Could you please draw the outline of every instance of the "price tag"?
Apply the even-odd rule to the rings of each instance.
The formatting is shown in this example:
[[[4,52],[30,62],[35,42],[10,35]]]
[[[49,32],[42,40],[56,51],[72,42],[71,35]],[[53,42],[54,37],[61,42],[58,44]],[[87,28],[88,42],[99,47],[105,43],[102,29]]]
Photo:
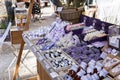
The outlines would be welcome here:
[[[59,75],[55,72],[51,72],[50,74],[52,78],[58,77]]]

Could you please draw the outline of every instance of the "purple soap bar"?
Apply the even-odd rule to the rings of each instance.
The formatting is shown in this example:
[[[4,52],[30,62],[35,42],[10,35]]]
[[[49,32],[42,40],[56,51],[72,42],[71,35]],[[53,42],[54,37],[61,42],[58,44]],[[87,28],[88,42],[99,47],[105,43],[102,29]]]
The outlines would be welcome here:
[[[80,59],[86,59],[87,57],[87,55],[82,55],[81,54]]]
[[[82,52],[85,56],[88,52],[88,50],[85,50]]]
[[[84,62],[88,63],[90,60],[88,57],[87,59],[81,60]]]
[[[91,54],[95,54],[93,50],[91,49],[87,51]]]
[[[80,64],[82,62],[81,59],[79,59],[76,61]]]
[[[95,56],[95,54],[90,54],[89,56],[90,58],[94,58]]]

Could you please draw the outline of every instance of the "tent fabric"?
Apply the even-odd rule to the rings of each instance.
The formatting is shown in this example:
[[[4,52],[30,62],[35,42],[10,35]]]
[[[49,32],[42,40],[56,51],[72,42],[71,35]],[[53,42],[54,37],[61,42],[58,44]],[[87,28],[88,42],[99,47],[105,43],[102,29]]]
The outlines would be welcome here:
[[[119,11],[120,7],[119,3],[120,5],[120,0],[96,0],[97,2],[98,18],[100,19],[107,22],[114,24],[120,25],[120,15],[119,17],[120,9]]]

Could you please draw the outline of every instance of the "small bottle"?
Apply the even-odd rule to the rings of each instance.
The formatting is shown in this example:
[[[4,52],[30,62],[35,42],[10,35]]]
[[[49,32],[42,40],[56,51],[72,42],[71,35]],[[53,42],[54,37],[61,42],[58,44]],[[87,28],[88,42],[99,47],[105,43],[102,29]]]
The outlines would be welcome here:
[[[88,66],[87,69],[87,73],[91,75],[94,73],[94,66]]]
[[[83,62],[82,61],[80,65],[81,67],[81,68],[85,70],[87,66],[87,63]]]
[[[91,75],[91,80],[99,80],[99,76],[95,73],[96,74]]]
[[[64,80],[73,80],[73,78],[68,74],[66,74],[64,78]]]
[[[81,80],[81,76],[77,75],[76,76],[74,79],[75,80]]]
[[[99,73],[101,70],[103,66],[104,65],[99,62],[96,62],[95,68],[94,69],[94,73]]]
[[[21,19],[20,15],[17,15],[16,18],[16,24],[18,29],[20,29],[21,25]]]
[[[77,70],[78,73],[82,68],[80,65]]]
[[[76,76],[78,68],[78,65],[73,65],[69,71],[68,74],[69,75],[73,78]]]
[[[22,17],[22,27],[25,28],[25,25],[27,21],[26,18],[27,20],[27,16],[24,14]]]
[[[81,80],[89,80],[86,75],[85,75],[81,77]]]
[[[81,80],[81,77],[87,73],[82,69],[76,74],[76,75],[74,79],[75,80]]]
[[[95,66],[93,73],[98,73],[98,71],[96,67]]]
[[[99,74],[100,79],[98,80],[103,80],[106,76],[108,73],[105,69],[102,69]]]
[[[95,66],[96,61],[95,60],[91,60],[88,64],[90,66]]]

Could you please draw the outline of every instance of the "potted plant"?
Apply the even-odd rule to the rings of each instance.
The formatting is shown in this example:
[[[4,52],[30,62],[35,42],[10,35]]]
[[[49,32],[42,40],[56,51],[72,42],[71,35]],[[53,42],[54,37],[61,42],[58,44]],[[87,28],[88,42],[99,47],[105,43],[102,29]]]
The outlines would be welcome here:
[[[7,25],[7,19],[4,17],[0,19],[0,35],[3,35],[6,29]]]

